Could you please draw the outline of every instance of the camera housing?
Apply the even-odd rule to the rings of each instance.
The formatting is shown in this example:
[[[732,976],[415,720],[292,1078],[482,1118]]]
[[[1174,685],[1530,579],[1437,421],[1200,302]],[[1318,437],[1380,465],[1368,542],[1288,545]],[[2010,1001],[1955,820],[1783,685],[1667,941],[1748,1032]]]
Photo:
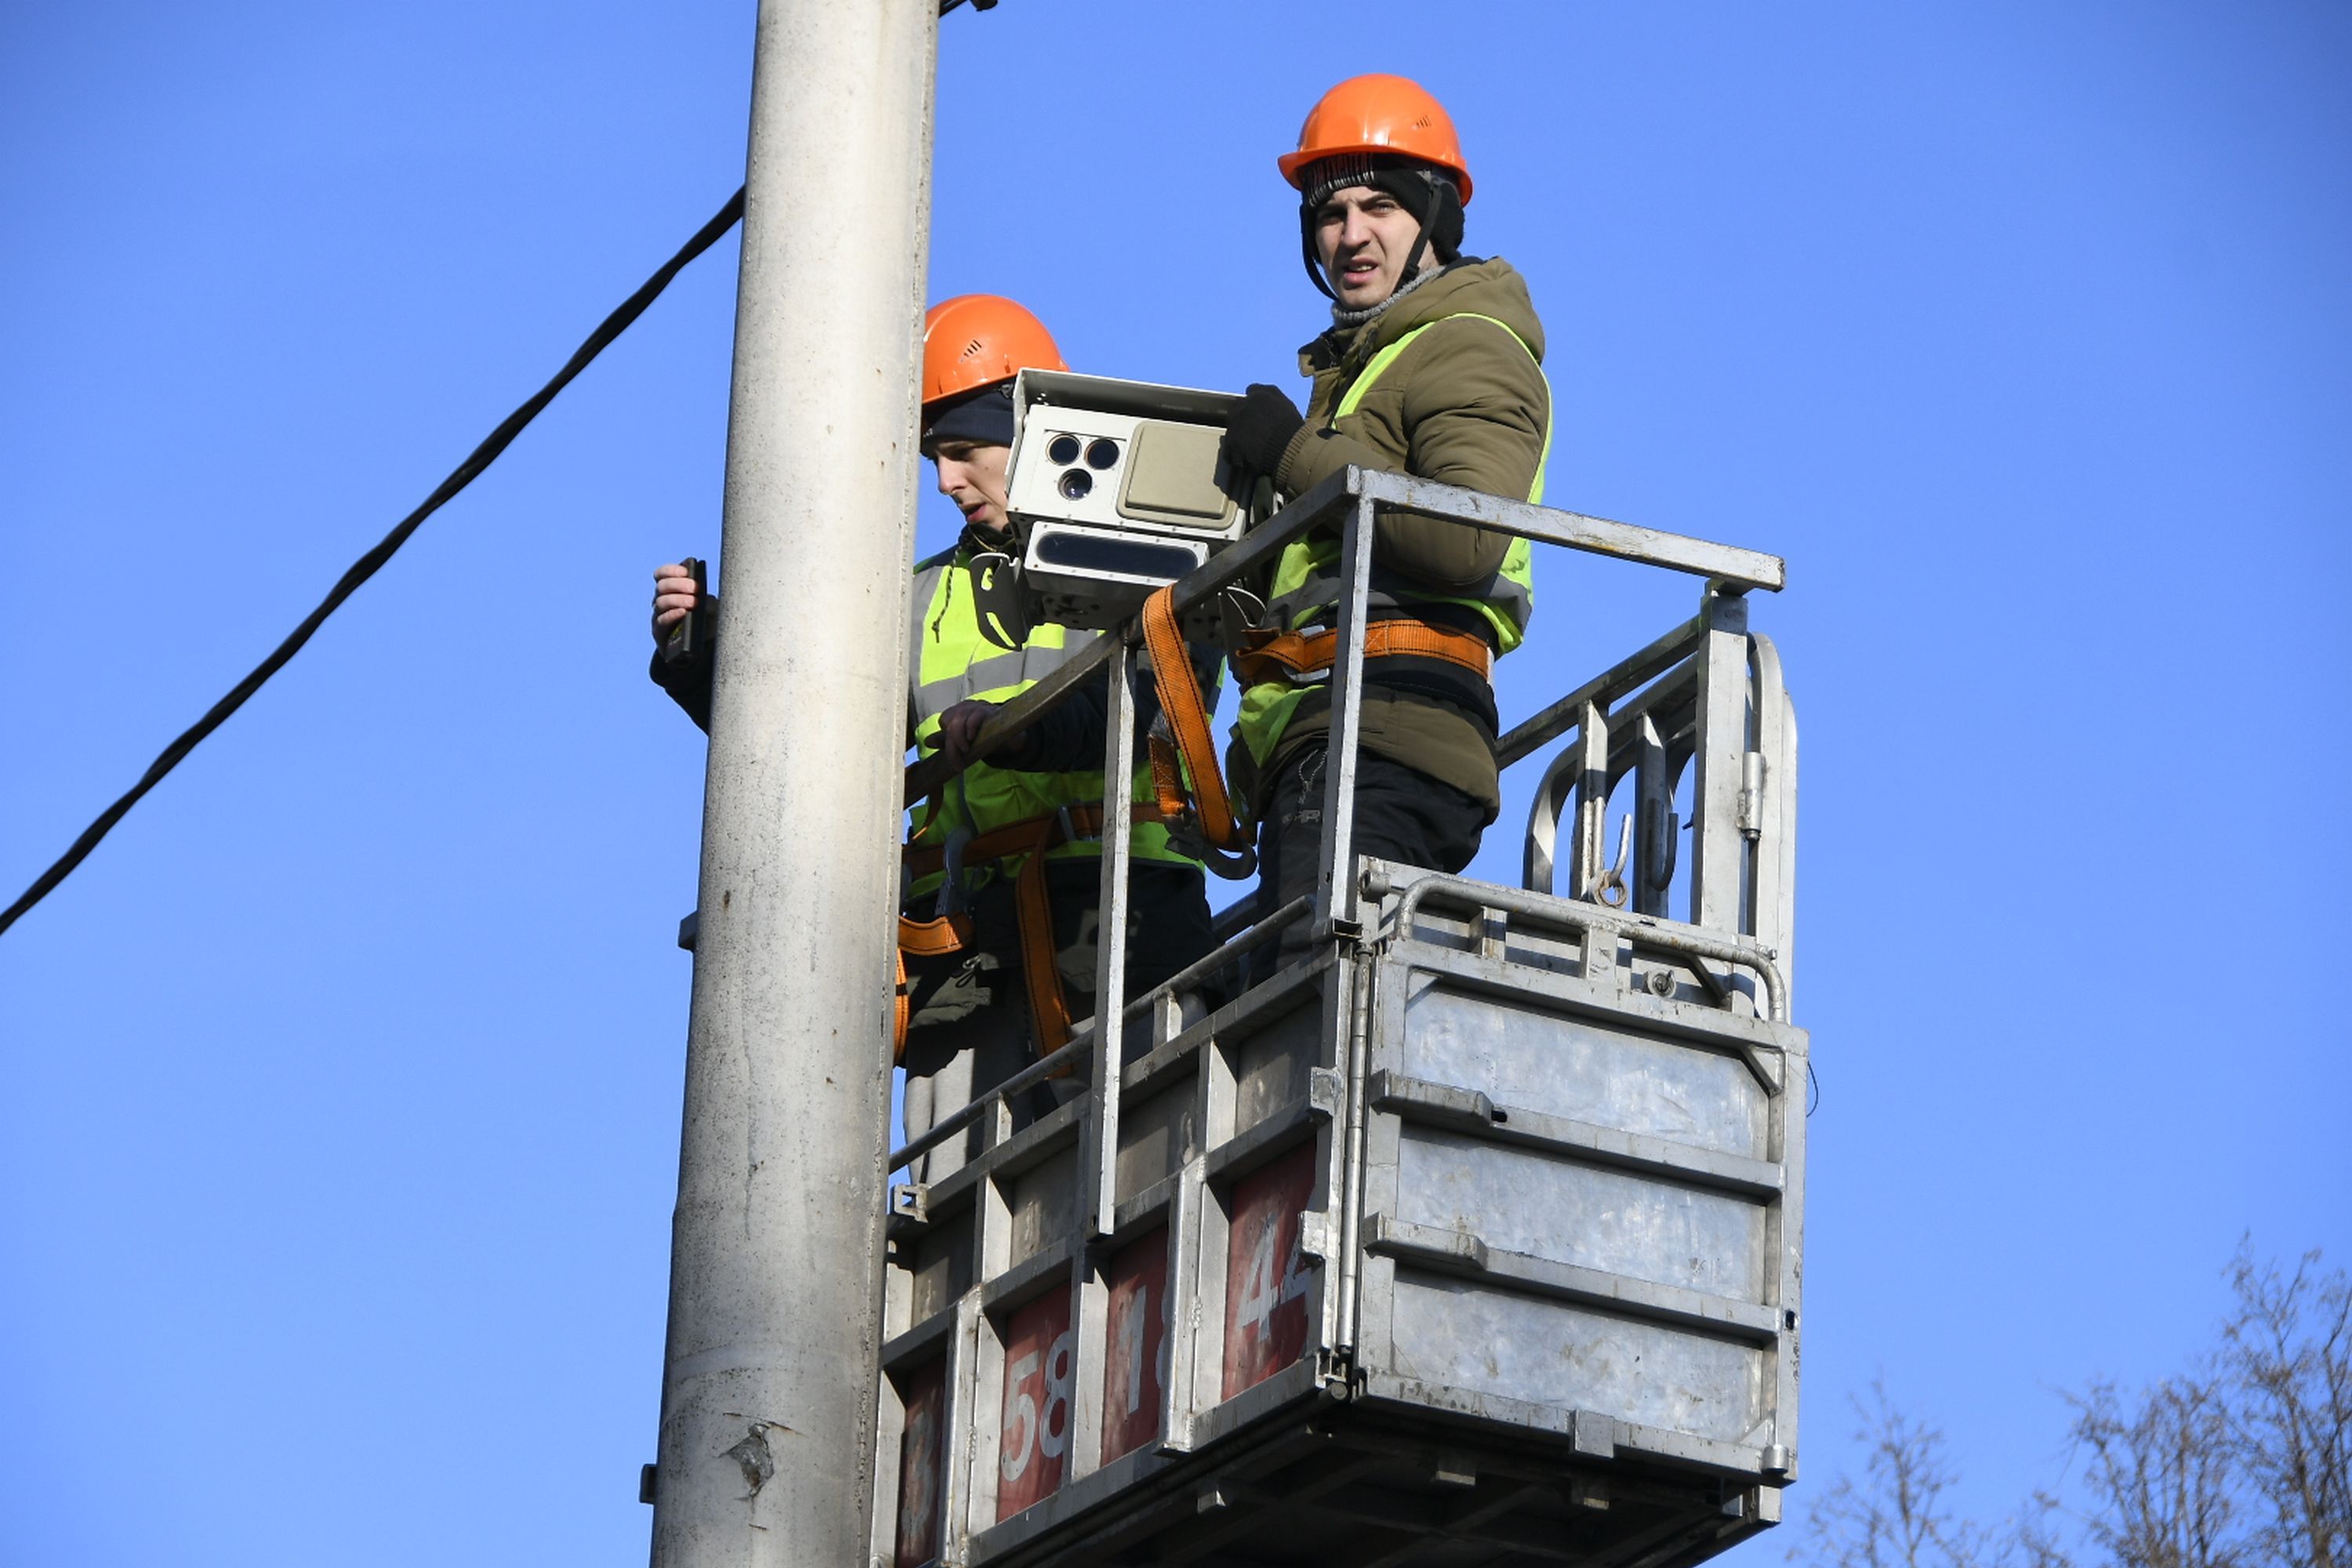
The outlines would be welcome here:
[[[1015,435],[1008,467],[1008,511],[1016,542],[1014,571],[988,574],[992,612],[1008,626],[1053,622],[1076,628],[1108,630],[1135,613],[1150,593],[1192,571],[1273,510],[1270,485],[1240,481],[1219,458],[1219,444],[1240,395],[1054,371],[1024,370],[1014,381]]]

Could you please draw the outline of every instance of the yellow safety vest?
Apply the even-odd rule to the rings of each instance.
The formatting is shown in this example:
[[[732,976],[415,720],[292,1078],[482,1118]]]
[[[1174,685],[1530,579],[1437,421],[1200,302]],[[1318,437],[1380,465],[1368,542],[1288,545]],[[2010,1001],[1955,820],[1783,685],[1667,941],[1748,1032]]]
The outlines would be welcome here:
[[[1514,539],[1495,575],[1478,589],[1460,594],[1429,591],[1375,567],[1368,605],[1373,611],[1400,609],[1416,605],[1452,605],[1477,610],[1493,632],[1498,653],[1509,653],[1522,643],[1533,604],[1531,545],[1526,538]],[[1269,619],[1276,626],[1296,630],[1329,619],[1339,596],[1339,541],[1323,536],[1292,541],[1277,559],[1268,595]],[[1254,758],[1263,764],[1271,755],[1298,706],[1314,688],[1263,681],[1244,689],[1236,731]],[[1378,379],[1419,336],[1444,321],[1465,319],[1487,321],[1507,332],[1534,358],[1533,352],[1506,321],[1476,312],[1460,312],[1416,327],[1374,354],[1334,406],[1330,426],[1354,413]],[[1548,395],[1546,436],[1528,501],[1540,503],[1553,431]]]
[[[961,546],[918,564],[909,598],[914,616],[909,672],[909,716],[919,752],[927,756],[937,751],[940,718],[950,707],[969,699],[1004,703],[1040,680],[1099,635],[1048,624],[1034,627],[1018,649],[1005,649],[983,636],[980,628],[968,552]],[[1045,773],[1001,769],[978,762],[949,782],[935,800],[918,807],[910,843],[941,846],[960,828],[972,838],[1076,805],[1100,802],[1105,793],[1100,770]],[[1131,835],[1132,854],[1140,858],[1194,864],[1169,846],[1165,828],[1155,823],[1137,823]],[[1099,842],[1081,837],[1048,850],[1048,859],[1098,856]],[[1133,775],[1134,800],[1154,799],[1148,764]],[[918,880],[911,890],[918,895],[935,889],[942,878],[935,873]],[[1016,873],[1023,857],[1008,857],[994,868],[1005,879]]]

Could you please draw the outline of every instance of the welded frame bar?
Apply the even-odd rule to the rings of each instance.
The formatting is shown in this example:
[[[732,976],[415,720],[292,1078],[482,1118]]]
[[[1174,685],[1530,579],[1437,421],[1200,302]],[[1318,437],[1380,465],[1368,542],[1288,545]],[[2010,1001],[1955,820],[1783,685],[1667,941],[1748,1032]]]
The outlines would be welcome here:
[[[1078,1233],[1068,1268],[1070,1373],[1064,1431],[1066,1442],[1062,1486],[1066,1488],[1100,1467],[1100,1414],[1109,1298],[1103,1246],[1116,1227],[1118,1157],[1122,1101],[1128,914],[1133,816],[1134,652],[1123,638],[1108,637],[1105,752],[1090,1079],[1093,1114],[1081,1117],[1075,1168],[1082,1186],[1077,1204]]]
[[[1136,706],[1132,682],[1133,653],[1123,638],[1109,637],[1108,671],[1094,1010],[1092,1081],[1097,1104],[1080,1155],[1080,1171],[1091,1173],[1091,1184],[1080,1205],[1085,1236],[1091,1240],[1109,1235],[1114,1214],[1123,1037],[1125,1028],[1128,912],[1133,812],[1133,735]]]
[[[1589,932],[1603,932],[1635,944],[1733,963],[1755,971],[1764,981],[1768,1001],[1764,1016],[1774,1022],[1788,1023],[1783,979],[1770,951],[1750,942],[1673,925],[1662,925],[1594,906],[1443,873],[1416,878],[1404,890],[1394,918],[1394,931],[1407,934],[1422,903],[1433,894],[1444,901],[1471,910],[1492,909]]]
[[[1334,665],[1331,674],[1315,928],[1318,942],[1338,937],[1340,944],[1323,1000],[1321,1057],[1349,1076],[1342,1082],[1360,1085],[1369,975],[1361,946],[1354,831],[1367,621],[1378,501],[1369,493],[1357,499],[1342,533]],[[1324,1215],[1337,1212],[1341,1221],[1336,1269],[1328,1258],[1318,1272],[1318,1343],[1352,1347],[1358,1247],[1353,1198],[1360,1184],[1366,1110],[1360,1090],[1349,1089],[1326,1152]]]
[[[1370,501],[1516,535],[1587,553],[1601,554],[1709,579],[1721,592],[1734,595],[1759,589],[1776,592],[1786,586],[1784,560],[1768,553],[1529,503],[1406,475],[1370,470],[1349,470],[1356,478],[1353,492]]]
[[[1322,828],[1317,883],[1316,930],[1318,936],[1335,929],[1344,931],[1356,925],[1357,897],[1350,870],[1353,859],[1353,823],[1365,656],[1363,632],[1367,616],[1372,554],[1373,500],[1358,499],[1342,535],[1335,658],[1328,688],[1330,702],[1322,805]]]
[[[1499,767],[1507,769],[1574,728],[1587,704],[1597,702],[1610,705],[1680,663],[1698,647],[1707,627],[1704,613],[1681,625],[1516,726],[1499,740],[1496,750]]]
[[[1574,826],[1570,847],[1570,896],[1580,899],[1595,899],[1601,876],[1608,868],[1607,811],[1611,790],[1609,773],[1610,719],[1605,703],[1588,702],[1578,724],[1578,739],[1572,750]]]
[[[1756,690],[1755,748],[1762,759],[1764,786],[1758,805],[1759,843],[1753,868],[1753,918],[1757,936],[1777,950],[1785,977],[1793,984],[1793,940],[1796,727],[1792,705],[1785,689],[1778,650],[1769,636],[1751,633],[1750,641]]]
[[[1692,925],[1746,933],[1751,925],[1745,918],[1747,844],[1737,829],[1748,742],[1748,656],[1746,601],[1710,592],[1703,607],[1709,626],[1697,653],[1699,679],[1692,855],[1689,912]]]

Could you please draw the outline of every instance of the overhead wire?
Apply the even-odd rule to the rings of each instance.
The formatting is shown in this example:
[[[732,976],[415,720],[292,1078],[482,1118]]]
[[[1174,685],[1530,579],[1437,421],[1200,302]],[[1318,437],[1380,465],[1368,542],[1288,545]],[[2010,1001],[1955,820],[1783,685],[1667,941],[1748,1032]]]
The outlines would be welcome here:
[[[383,566],[426,519],[464,489],[489,466],[552,399],[651,305],[680,270],[717,242],[742,217],[745,194],[740,187],[715,215],[590,333],[558,373],[508,416],[419,505],[348,569],[321,601],[271,653],[190,727],[168,744],[131,788],[107,807],[0,917],[3,934],[76,869],[122,817],[297,654],[331,614]]]

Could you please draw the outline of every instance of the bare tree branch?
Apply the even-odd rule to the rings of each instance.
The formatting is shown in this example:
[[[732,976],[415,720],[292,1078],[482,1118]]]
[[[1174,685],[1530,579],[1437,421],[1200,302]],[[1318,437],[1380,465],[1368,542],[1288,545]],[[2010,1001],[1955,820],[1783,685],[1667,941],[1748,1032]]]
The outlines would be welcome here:
[[[1858,1397],[1852,1403],[1860,1426],[1854,1436],[1869,1448],[1863,1484],[1841,1476],[1811,1506],[1804,1536],[1788,1553],[1789,1560],[1827,1568],[2006,1568],[2011,1555],[1981,1528],[1956,1514],[1945,1498],[1958,1478],[1945,1457],[1945,1438],[1940,1429],[1916,1421],[1891,1402],[1882,1377],[1873,1381],[1868,1403]],[[2068,1568],[2062,1558],[2028,1558],[2028,1568]]]
[[[2242,1241],[2230,1268],[2238,1310],[2224,1326],[2221,1363],[2230,1384],[2229,1436],[2236,1463],[2269,1516],[2252,1534],[2263,1561],[2326,1568],[2352,1568],[2352,1291],[2342,1270],[2317,1278],[2318,1252],[2307,1253],[2289,1276],[2274,1262],[2256,1264],[2249,1242]]]
[[[2352,1568],[2352,1285],[2341,1270],[2321,1275],[2317,1252],[2305,1255],[2292,1271],[2257,1259],[2242,1241],[2228,1272],[2237,1300],[2214,1348],[2181,1373],[2130,1395],[2105,1379],[2069,1396],[2074,1454],[2084,1467],[2071,1489],[2081,1504],[2043,1490],[2016,1517],[1991,1530],[1959,1515],[1948,1498],[1958,1481],[1940,1429],[1894,1406],[1881,1377],[1853,1405],[1867,1456],[1862,1478],[1840,1477],[1813,1502],[1790,1561],[1832,1568]]]
[[[2119,1568],[2257,1568],[2259,1560],[2248,1554],[2237,1528],[2239,1481],[2232,1467],[2223,1395],[2215,1380],[2181,1375],[2158,1384],[2142,1394],[2137,1408],[2127,1408],[2113,1383],[2096,1382],[2084,1394],[2068,1396],[2076,1412],[2072,1434],[2090,1462],[2084,1481],[2096,1506],[2082,1521],[2084,1533]]]

